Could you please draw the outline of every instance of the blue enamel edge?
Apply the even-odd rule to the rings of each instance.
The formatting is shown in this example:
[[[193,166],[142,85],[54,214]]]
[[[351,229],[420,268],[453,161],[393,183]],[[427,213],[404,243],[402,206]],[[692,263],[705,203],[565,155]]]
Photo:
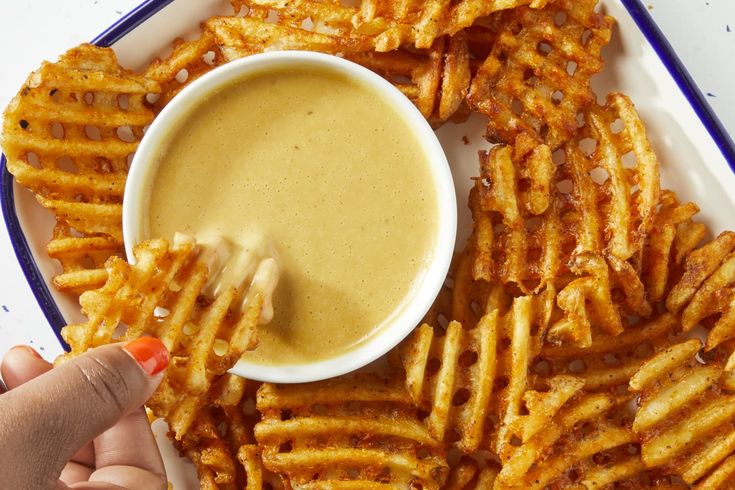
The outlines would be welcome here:
[[[63,347],[68,351],[68,347],[61,335],[61,329],[66,323],[51,294],[42,275],[38,269],[34,258],[23,232],[14,207],[14,194],[13,177],[7,170],[5,156],[1,154],[0,159],[1,184],[0,196],[2,211],[11,242],[20,266],[35,297],[54,333]]]
[[[655,51],[717,145],[733,172],[735,172],[735,144],[730,136],[676,53],[650,14],[642,0],[622,0],[622,3]]]
[[[61,329],[66,325],[66,321],[57,306],[42,275],[39,271],[15,211],[14,190],[13,176],[7,171],[5,155],[0,155],[0,198],[2,211],[12,246],[22,270],[38,303],[51,327],[63,348],[68,351],[68,346],[61,336]],[[128,13],[99,35],[92,40],[93,44],[108,48],[174,0],[147,0]]]
[[[652,46],[679,87],[701,120],[733,171],[735,172],[735,145],[677,55],[640,0],[621,0],[623,4],[641,31]],[[47,286],[43,277],[37,267],[15,212],[13,179],[7,170],[5,158],[3,154],[0,158],[0,196],[2,211],[14,251],[37,301],[62,346],[68,349],[67,345],[61,337],[60,330],[66,323]],[[93,43],[100,46],[109,47],[174,0],[146,0],[94,39]]]
[[[92,40],[93,44],[103,47],[110,47],[141,24],[154,15],[167,5],[174,1],[172,0],[148,0],[139,5],[123,17]]]

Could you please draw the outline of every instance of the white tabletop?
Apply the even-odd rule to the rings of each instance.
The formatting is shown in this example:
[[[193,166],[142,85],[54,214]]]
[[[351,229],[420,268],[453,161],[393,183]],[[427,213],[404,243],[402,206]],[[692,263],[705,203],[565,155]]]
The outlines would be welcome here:
[[[4,108],[13,95],[17,92],[28,73],[36,68],[43,59],[53,60],[68,48],[92,38],[140,2],[140,0],[5,0],[0,2],[0,44],[2,51],[0,66],[0,108]],[[686,65],[731,134],[735,134],[735,91],[731,88],[735,75],[735,5],[732,0],[647,0],[647,4],[656,20]],[[23,343],[32,344],[50,361],[60,353],[61,349],[34,297],[17,262],[4,225],[0,226],[0,357],[10,347]]]

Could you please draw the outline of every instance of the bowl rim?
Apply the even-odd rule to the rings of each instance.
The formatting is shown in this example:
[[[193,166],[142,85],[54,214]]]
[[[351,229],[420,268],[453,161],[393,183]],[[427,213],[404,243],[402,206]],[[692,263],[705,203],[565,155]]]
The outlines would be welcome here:
[[[270,70],[278,70],[299,65],[311,66],[341,74],[367,87],[395,107],[397,114],[404,119],[424,149],[437,194],[438,216],[433,255],[421,282],[399,306],[400,310],[390,322],[344,353],[332,358],[301,364],[267,365],[241,360],[229,371],[234,374],[258,381],[285,383],[298,383],[322,380],[345,374],[365,366],[385,355],[412,332],[419,324],[439,293],[445,281],[454,251],[457,225],[457,203],[452,174],[444,150],[430,125],[411,101],[392,84],[368,69],[337,56],[305,51],[273,51],[241,58],[214,69],[191,83],[172,99],[157,116],[144,135],[131,164],[123,199],[123,236],[128,259],[134,262],[133,247],[144,238],[141,222],[147,199],[145,189],[155,175],[158,154],[172,124],[176,124],[198,106],[203,98],[240,79]]]

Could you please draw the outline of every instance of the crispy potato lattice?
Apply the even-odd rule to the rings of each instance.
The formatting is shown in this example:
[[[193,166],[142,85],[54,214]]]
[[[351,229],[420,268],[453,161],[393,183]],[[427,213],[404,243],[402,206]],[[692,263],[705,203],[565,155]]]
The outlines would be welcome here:
[[[453,2],[446,0],[435,0],[404,2],[398,2],[387,0],[362,0],[359,11],[352,20],[358,31],[367,35],[375,36],[375,49],[382,52],[394,50],[405,44],[411,44],[418,48],[429,48],[437,38],[446,35],[452,36],[471,25],[478,19],[498,11],[528,5],[532,8],[540,8],[548,4],[550,0],[461,0]]]
[[[517,414],[523,392],[527,386],[527,372],[530,361],[537,353],[548,321],[553,295],[515,298],[509,306],[502,292],[494,290],[488,304],[488,311],[473,328],[466,330],[456,321],[450,322],[443,333],[439,325],[433,328],[425,323],[401,346],[401,356],[406,375],[406,387],[416,405],[430,413],[425,421],[430,434],[438,440],[456,441],[456,446],[465,453],[471,453],[482,447],[487,448],[491,446],[489,434],[493,428],[488,419],[498,404],[491,405],[493,390],[507,385],[501,404],[506,413],[503,425],[508,426]],[[498,445],[505,444],[504,427],[498,431]],[[434,335],[438,330],[443,336]]]
[[[527,295],[551,286],[559,290],[557,304],[564,314],[555,316],[548,338],[553,342],[569,341],[581,346],[590,346],[594,329],[603,334],[620,334],[627,323],[620,313],[648,317],[652,312],[639,274],[636,260],[641,253],[648,233],[652,228],[660,197],[657,159],[651,148],[641,122],[630,100],[621,94],[611,94],[605,107],[595,107],[588,113],[586,127],[553,156],[548,145],[538,145],[526,135],[518,136],[515,146],[500,146],[481,154],[480,176],[470,194],[470,207],[473,213],[474,226],[472,249],[474,254],[473,277],[488,282],[496,280],[516,286]]]
[[[263,464],[269,470],[286,475],[293,489],[368,489],[411,488],[440,489],[448,471],[441,444],[433,438],[419,419],[410,397],[399,380],[386,380],[370,374],[359,374],[317,383],[294,385],[263,384],[258,392],[257,406],[263,420],[255,426],[255,436],[262,450]]]
[[[602,70],[603,62],[599,51],[610,41],[613,19],[594,11],[598,0],[555,0],[541,9],[522,7],[494,14],[497,18],[490,20],[499,32],[490,54],[477,71],[470,88],[469,102],[473,109],[490,117],[486,136],[491,142],[513,144],[518,134],[526,134],[555,150],[577,132],[580,116],[596,99],[590,87],[590,77]]]
[[[136,264],[132,266],[116,256],[109,259],[106,265],[108,279],[102,288],[85,292],[80,298],[83,313],[88,317],[87,323],[65,326],[61,333],[71,348],[70,356],[78,355],[93,347],[117,341],[134,339],[144,335],[156,336],[165,344],[171,355],[171,363],[162,382],[148,405],[157,417],[165,417],[176,439],[180,439],[188,430],[198,410],[208,398],[212,380],[232,367],[246,350],[254,348],[257,343],[257,326],[270,320],[270,299],[278,277],[277,265],[273,259],[265,258],[243,270],[242,290],[234,285],[226,286],[213,297],[209,296],[210,264],[215,262],[213,255],[201,250],[192,239],[178,234],[172,246],[162,239],[151,240],[135,247]]]
[[[701,323],[710,329],[705,346],[705,351],[710,351],[721,344],[727,345],[731,354],[726,366],[728,370],[735,368],[735,347],[732,340],[735,336],[735,233],[727,230],[710,242],[693,251],[686,256],[681,277],[671,290],[666,300],[666,307],[673,312],[681,312],[682,326],[685,331],[689,331]]]
[[[7,159],[7,167],[18,183],[31,190],[42,205],[53,212],[57,221],[48,249],[49,255],[61,263],[63,271],[54,278],[54,284],[59,290],[79,292],[100,286],[105,280],[104,261],[112,255],[123,254],[121,217],[123,192],[130,159],[143,135],[143,129],[153,121],[154,114],[144,103],[145,95],[161,90],[157,83],[121,68],[112,50],[84,44],[67,52],[55,63],[45,63],[29,77],[24,86],[8,106],[4,114],[2,147]]]
[[[641,442],[641,454],[644,464],[648,467],[660,466],[667,472],[679,476],[689,484],[696,484],[696,488],[717,489],[730,488],[735,477],[735,397],[732,393],[732,383],[725,380],[722,366],[716,362],[701,363],[695,358],[702,347],[701,341],[694,339],[674,345],[664,350],[645,363],[630,381],[631,389],[640,393],[639,406],[635,416],[633,427]]]
[[[307,50],[341,55],[374,71],[390,81],[415,103],[423,115],[437,124],[450,118],[460,106],[468,89],[470,76],[469,67],[468,45],[463,35],[446,43],[442,40],[429,49],[417,53],[401,49],[390,53],[377,53],[365,48],[363,44],[336,35],[329,29],[307,29],[293,24],[292,17],[284,15],[277,23],[267,22],[259,16],[251,17],[216,17],[207,21],[205,26],[214,36],[227,61],[266,51],[281,50]],[[254,10],[249,14],[254,15],[259,10]]]

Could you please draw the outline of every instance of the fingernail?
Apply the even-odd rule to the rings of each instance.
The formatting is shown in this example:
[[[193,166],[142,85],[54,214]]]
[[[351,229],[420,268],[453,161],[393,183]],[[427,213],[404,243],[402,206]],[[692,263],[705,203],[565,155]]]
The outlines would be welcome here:
[[[169,365],[169,354],[164,344],[158,339],[151,337],[142,337],[125,345],[123,349],[135,359],[141,367],[149,376],[153,376],[164,370]]]
[[[42,359],[42,357],[36,350],[31,347],[27,345],[17,345],[13,347],[9,350],[21,349],[24,350],[39,359]]]

